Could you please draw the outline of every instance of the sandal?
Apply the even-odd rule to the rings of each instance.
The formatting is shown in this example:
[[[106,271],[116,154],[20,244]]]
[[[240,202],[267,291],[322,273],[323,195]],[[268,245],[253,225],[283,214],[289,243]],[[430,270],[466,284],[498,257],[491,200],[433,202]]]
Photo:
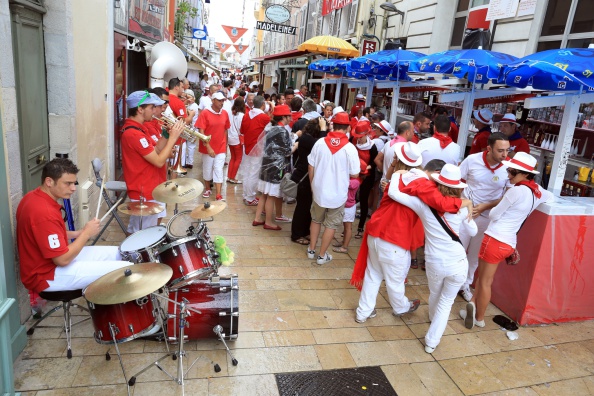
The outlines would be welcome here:
[[[348,253],[348,249],[341,246],[334,246],[332,250],[337,253],[344,253],[344,254]]]
[[[363,235],[364,230],[360,228],[357,230],[357,234],[353,237],[356,239],[361,239]]]
[[[309,245],[310,241],[303,237],[301,237],[295,240],[293,240],[291,241],[299,244],[302,245]]]
[[[338,241],[334,243],[333,246],[334,247],[341,247],[343,245],[342,242],[338,242]]]
[[[418,260],[416,259],[411,259],[411,261],[410,268],[413,269],[418,269]]]

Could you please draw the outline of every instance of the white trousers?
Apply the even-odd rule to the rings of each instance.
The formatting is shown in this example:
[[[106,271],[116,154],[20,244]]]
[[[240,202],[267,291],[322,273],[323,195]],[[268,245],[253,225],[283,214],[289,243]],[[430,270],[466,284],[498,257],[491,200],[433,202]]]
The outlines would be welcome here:
[[[243,155],[242,162],[240,167],[243,177],[243,198],[248,201],[253,201],[256,197],[257,191],[257,187],[262,160],[262,157],[256,157],[247,155]]]
[[[222,153],[220,154],[216,154],[214,158],[207,154],[202,154],[202,164],[203,176],[204,180],[209,181],[213,181],[216,183],[223,183],[224,179],[224,165],[225,161],[226,153]],[[204,189],[209,189],[206,185]]]
[[[127,228],[127,232],[131,234],[143,229],[158,225],[158,219],[166,217],[166,204],[155,200],[148,201],[157,203],[162,206],[165,207],[164,211],[154,215],[146,216],[130,216],[129,223]],[[131,202],[138,202],[138,200],[130,199]],[[141,218],[142,220],[142,228],[141,225]]]
[[[102,276],[108,273],[131,264],[130,262],[122,261],[118,246],[85,246],[72,262],[65,266],[60,266],[56,267],[54,280],[48,282],[49,286],[45,291],[57,291],[83,289]]]
[[[185,161],[182,161],[182,167],[185,167],[187,165],[193,165],[194,163],[194,155],[197,144],[196,142],[193,143],[188,141],[184,141],[182,145],[182,152],[183,154],[182,159]]]
[[[429,317],[431,324],[425,337],[426,344],[434,349],[438,345],[447,325],[448,320],[451,309],[458,292],[465,280],[468,269],[468,262],[466,258],[459,261],[445,265],[426,262],[426,273],[430,292],[429,301]]]
[[[358,306],[356,310],[357,318],[362,319],[369,317],[375,307],[377,297],[382,280],[385,280],[389,301],[394,313],[399,314],[406,312],[410,309],[410,301],[405,295],[405,286],[404,282],[410,266],[410,252],[396,245],[381,239],[368,235],[367,242],[369,250],[367,260],[367,265]]]
[[[485,232],[490,222],[489,218],[482,215],[475,219],[474,220],[478,229],[477,233],[474,237],[470,237],[466,231],[467,227],[461,227],[460,232],[460,238],[467,251],[468,267],[468,271],[467,278],[462,287],[463,289],[468,288],[473,281],[475,272],[478,267],[478,256],[484,235]]]

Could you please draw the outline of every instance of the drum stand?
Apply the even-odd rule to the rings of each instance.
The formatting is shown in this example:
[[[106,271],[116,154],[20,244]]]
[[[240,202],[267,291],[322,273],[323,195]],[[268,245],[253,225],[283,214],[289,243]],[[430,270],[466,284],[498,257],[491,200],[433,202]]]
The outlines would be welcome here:
[[[199,310],[187,307],[188,300],[183,297],[181,303],[160,295],[154,296],[175,304],[179,305],[179,322],[178,349],[176,352],[169,352],[134,375],[129,380],[126,378],[128,386],[134,386],[137,376],[143,373],[152,367],[155,366],[177,383],[182,386],[182,395],[185,395],[184,381],[188,373],[195,364],[202,356],[197,357],[184,373],[183,363],[186,352],[184,349],[184,344],[185,338],[183,329],[187,326],[186,317],[191,315],[191,312],[202,314]],[[173,360],[177,360],[177,375],[173,376],[160,365],[161,361],[170,356]],[[224,344],[228,354],[232,359],[232,364],[235,366],[239,363],[232,355],[222,336],[222,326],[216,325],[213,330]],[[165,339],[168,336],[164,333]]]

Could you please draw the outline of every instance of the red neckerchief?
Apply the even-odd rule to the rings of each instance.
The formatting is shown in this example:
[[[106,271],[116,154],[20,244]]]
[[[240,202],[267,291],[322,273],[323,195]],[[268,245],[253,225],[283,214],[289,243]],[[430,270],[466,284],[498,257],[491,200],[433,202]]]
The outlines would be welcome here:
[[[536,198],[541,198],[542,194],[537,183],[533,180],[525,180],[527,181],[523,181],[516,183],[515,182],[515,186],[526,186],[532,190],[532,192]]]
[[[482,157],[485,167],[491,171],[493,173],[501,167],[504,165],[501,163],[499,163],[496,167],[492,168],[488,162],[486,158],[487,154],[487,151],[484,151],[482,155]]]
[[[448,135],[444,135],[438,132],[437,132],[432,136],[440,142],[440,147],[443,149],[445,149],[449,144],[453,142],[453,140]]]
[[[325,142],[328,147],[333,155],[337,152],[349,142],[346,134],[339,132],[329,132],[324,139]]]

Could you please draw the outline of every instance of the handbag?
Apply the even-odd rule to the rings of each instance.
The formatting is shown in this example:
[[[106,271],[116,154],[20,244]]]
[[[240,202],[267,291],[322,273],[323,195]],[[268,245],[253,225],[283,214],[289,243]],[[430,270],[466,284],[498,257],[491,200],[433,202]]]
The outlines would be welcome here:
[[[511,255],[505,258],[506,264],[509,265],[517,265],[520,261],[520,255],[517,249],[515,247],[514,250]],[[533,203],[532,209],[531,210],[523,222],[518,230],[517,235],[523,226],[525,222],[534,209],[534,193],[532,193]]]
[[[297,194],[298,185],[309,175],[306,172],[301,180],[297,183],[291,180],[292,174],[288,172],[283,176],[280,182],[280,189],[282,193],[286,196],[290,198],[296,198]]]

